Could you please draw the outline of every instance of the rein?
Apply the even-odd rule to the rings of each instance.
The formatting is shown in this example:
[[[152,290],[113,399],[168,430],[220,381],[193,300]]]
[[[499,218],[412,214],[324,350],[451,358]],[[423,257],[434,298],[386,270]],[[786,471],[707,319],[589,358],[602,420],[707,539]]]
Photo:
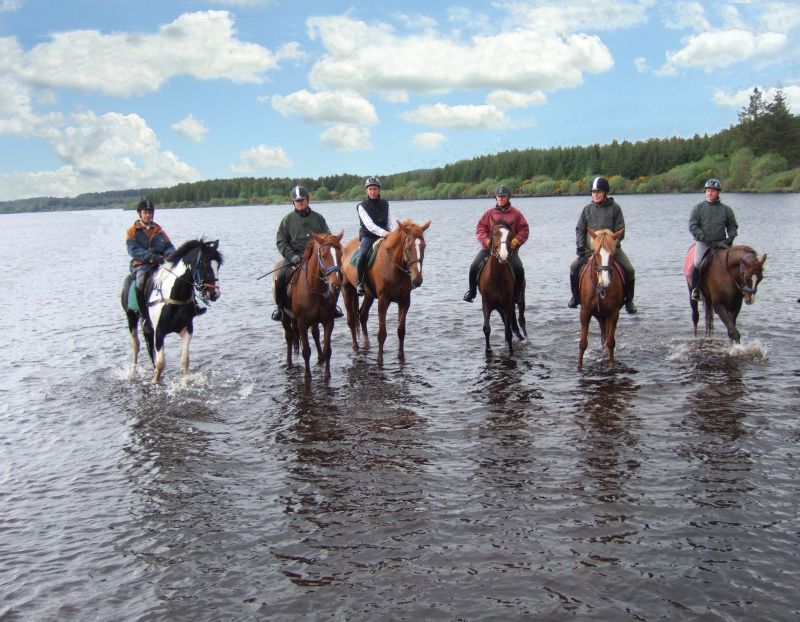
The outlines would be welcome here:
[[[330,266],[325,265],[322,258],[322,252],[325,247],[334,246],[330,242],[323,244],[319,244],[317,250],[317,264],[320,272],[316,275],[316,279],[325,285],[324,292],[316,290],[309,281],[309,261],[306,261],[304,270],[306,277],[306,283],[310,292],[325,298],[330,297],[330,292],[327,287],[327,277],[333,273],[339,273],[341,277],[341,267],[335,263]]]
[[[756,257],[753,253],[747,252],[739,261],[739,276],[741,283],[738,282],[731,274],[728,264],[730,249],[726,249],[725,254],[725,261],[719,260],[722,263],[726,273],[733,284],[742,294],[748,294],[753,295],[757,293],[757,286],[754,288],[745,284],[744,274],[745,274],[744,260],[749,257]],[[717,252],[713,257],[717,258]]]
[[[410,270],[415,263],[423,263],[420,259],[409,260],[406,251],[406,247],[404,241],[407,235],[404,231],[401,230],[401,250],[405,264],[405,268],[395,261],[394,257],[390,253],[390,261],[398,270],[406,274],[413,282],[413,277]]]
[[[177,274],[164,264],[159,267],[172,275],[177,280],[191,285],[193,289],[190,296],[184,300],[176,300],[172,298],[165,298],[162,291],[160,284],[155,288],[162,300],[149,303],[152,306],[159,303],[178,305],[184,305],[194,302],[196,293],[199,293],[204,304],[208,307],[208,302],[205,294],[208,289],[220,289],[216,278],[210,283],[206,283],[200,270],[202,263],[202,248],[198,248],[196,263],[192,271],[192,279],[185,278],[186,271],[182,274]]]

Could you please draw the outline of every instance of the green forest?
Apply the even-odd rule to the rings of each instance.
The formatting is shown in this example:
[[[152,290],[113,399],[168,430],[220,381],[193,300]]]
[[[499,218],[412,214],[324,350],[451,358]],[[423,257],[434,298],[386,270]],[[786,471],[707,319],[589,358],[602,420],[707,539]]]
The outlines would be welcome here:
[[[460,161],[438,168],[417,170],[382,176],[382,196],[389,200],[475,198],[492,196],[499,182],[510,186],[515,196],[586,195],[592,176],[603,175],[609,178],[613,194],[697,192],[709,177],[720,178],[724,191],[753,192],[800,192],[800,116],[792,114],[781,90],[769,102],[757,87],[750,96],[748,105],[739,112],[737,124],[716,134],[682,138],[652,139],[638,142],[614,141],[610,144],[507,151]],[[39,198],[0,203],[0,212],[43,211],[107,208],[132,208],[144,195],[162,207],[189,207],[210,205],[285,204],[291,187],[298,184],[306,186],[312,194],[312,202],[358,200],[364,196],[363,175],[342,174],[316,178],[257,178],[249,177],[207,180],[160,188],[86,194],[71,199]]]

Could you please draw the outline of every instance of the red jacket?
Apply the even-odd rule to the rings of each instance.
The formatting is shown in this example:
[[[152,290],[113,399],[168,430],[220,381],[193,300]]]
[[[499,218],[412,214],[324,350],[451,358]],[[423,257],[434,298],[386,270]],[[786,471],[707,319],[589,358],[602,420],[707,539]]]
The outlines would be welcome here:
[[[486,242],[491,236],[492,230],[496,224],[503,223],[507,225],[511,232],[511,240],[516,239],[520,247],[527,241],[529,235],[529,226],[523,214],[509,203],[505,210],[500,210],[496,205],[485,212],[478,222],[476,229],[476,237],[478,242],[482,248],[486,248]]]

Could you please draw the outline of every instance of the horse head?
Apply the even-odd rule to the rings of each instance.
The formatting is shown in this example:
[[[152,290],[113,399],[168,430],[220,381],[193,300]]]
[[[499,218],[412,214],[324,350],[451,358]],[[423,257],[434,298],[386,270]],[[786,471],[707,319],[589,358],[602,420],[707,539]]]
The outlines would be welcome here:
[[[591,247],[594,252],[593,258],[598,281],[598,286],[602,289],[607,289],[611,283],[611,276],[613,268],[612,261],[616,252],[617,242],[623,234],[624,228],[614,233],[607,229],[595,231],[590,228],[588,230],[591,241]]]
[[[510,229],[505,223],[499,222],[495,222],[491,233],[490,242],[490,253],[501,263],[506,263],[509,258],[509,239]]]
[[[423,281],[422,268],[426,243],[424,237],[424,232],[431,225],[431,219],[422,225],[418,225],[409,219],[402,221],[397,221],[398,227],[401,232],[402,256],[406,270],[410,276],[412,283],[412,288],[416,288],[422,285]]]
[[[221,294],[218,282],[219,269],[223,262],[222,256],[218,249],[219,244],[219,240],[208,242],[204,240],[200,240],[200,245],[198,251],[196,262],[193,272],[193,280],[196,290],[204,300],[213,301],[218,300]]]
[[[342,249],[341,242],[344,232],[343,230],[337,235],[326,233],[311,233],[312,238],[316,244],[309,244],[306,251],[307,255],[316,251],[317,268],[319,271],[318,278],[325,282],[329,294],[337,296],[342,286],[342,278],[341,265]]]
[[[737,283],[743,295],[745,304],[752,304],[757,291],[758,285],[763,278],[763,269],[767,256],[765,253],[759,260],[756,253],[751,249],[747,248],[739,263],[739,273],[740,281]]]

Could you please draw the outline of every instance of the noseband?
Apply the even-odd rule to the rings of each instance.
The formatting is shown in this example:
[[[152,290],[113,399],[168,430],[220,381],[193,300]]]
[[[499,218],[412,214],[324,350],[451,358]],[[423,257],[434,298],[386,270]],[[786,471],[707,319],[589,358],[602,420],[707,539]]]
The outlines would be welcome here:
[[[317,261],[319,272],[316,276],[317,279],[327,286],[327,279],[330,274],[337,273],[341,276],[341,267],[337,264],[334,263],[330,266],[326,266],[323,260],[322,255],[323,249],[327,247],[333,247],[332,243],[318,244],[317,255]],[[322,296],[327,297],[329,293],[327,290],[323,293],[314,290],[312,286],[309,283],[309,290]],[[308,264],[306,264],[306,280],[308,284]]]

